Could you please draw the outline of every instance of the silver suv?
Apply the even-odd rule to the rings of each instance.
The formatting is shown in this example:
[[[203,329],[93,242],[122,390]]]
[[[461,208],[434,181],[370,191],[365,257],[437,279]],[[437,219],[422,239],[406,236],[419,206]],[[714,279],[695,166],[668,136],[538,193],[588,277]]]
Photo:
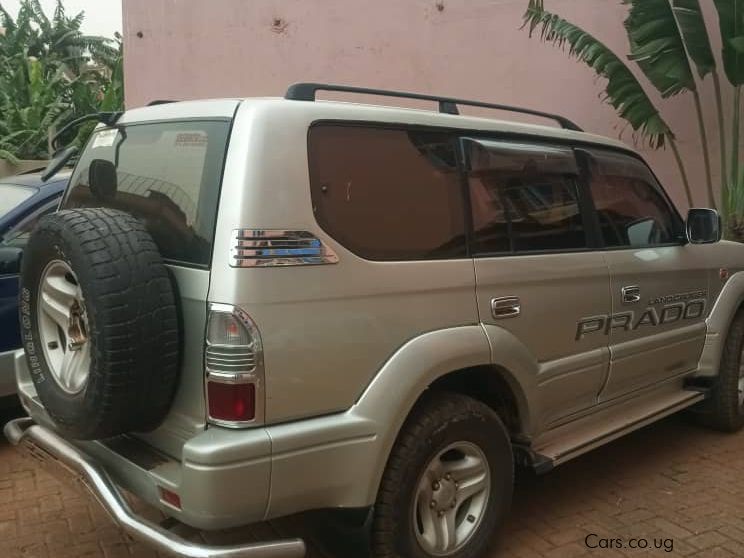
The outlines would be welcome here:
[[[515,462],[541,472],[687,406],[703,423],[732,432],[744,424],[744,383],[740,369],[744,327],[744,246],[720,241],[720,220],[715,210],[693,209],[683,220],[640,155],[618,141],[587,134],[565,118],[528,110],[438,97],[314,84],[297,84],[283,98],[164,103],[105,117],[79,159],[59,212],[43,219],[35,229],[23,260],[20,318],[25,350],[15,356],[20,396],[31,417],[8,423],[5,436],[41,462],[81,479],[129,534],[180,556],[299,557],[306,551],[300,539],[217,547],[191,542],[133,512],[121,494],[129,490],[178,522],[203,530],[228,528],[313,509],[365,510],[371,550],[376,557],[482,557],[510,506]],[[318,90],[406,97],[438,103],[439,112],[315,100]],[[457,105],[474,105],[555,119],[560,129],[458,115]]]

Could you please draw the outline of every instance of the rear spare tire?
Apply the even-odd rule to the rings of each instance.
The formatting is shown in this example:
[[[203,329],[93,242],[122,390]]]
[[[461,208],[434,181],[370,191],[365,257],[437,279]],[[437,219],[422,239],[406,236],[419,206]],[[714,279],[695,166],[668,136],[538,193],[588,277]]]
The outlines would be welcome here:
[[[129,214],[111,209],[68,209],[42,218],[33,232],[23,256],[20,290],[20,320],[27,361],[39,398],[63,435],[79,439],[103,438],[131,431],[153,429],[164,419],[174,395],[179,367],[179,325],[173,284],[154,242],[142,223]]]

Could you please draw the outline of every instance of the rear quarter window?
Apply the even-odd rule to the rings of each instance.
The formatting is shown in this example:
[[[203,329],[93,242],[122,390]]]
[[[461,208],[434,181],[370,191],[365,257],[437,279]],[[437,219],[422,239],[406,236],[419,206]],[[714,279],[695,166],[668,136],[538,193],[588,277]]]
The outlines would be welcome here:
[[[192,121],[133,125],[95,131],[73,174],[69,191],[62,208],[107,207],[125,211],[143,220],[166,261],[204,267],[209,265],[211,254],[222,173],[229,134],[229,121]],[[90,188],[89,171],[91,162],[98,158],[112,162],[116,169],[116,184],[94,191]]]
[[[324,230],[341,244],[359,256],[372,260],[420,260],[464,257],[466,253],[462,193],[456,164],[454,143],[451,136],[445,133],[332,124],[317,124],[309,130],[308,150],[313,208],[317,221]]]

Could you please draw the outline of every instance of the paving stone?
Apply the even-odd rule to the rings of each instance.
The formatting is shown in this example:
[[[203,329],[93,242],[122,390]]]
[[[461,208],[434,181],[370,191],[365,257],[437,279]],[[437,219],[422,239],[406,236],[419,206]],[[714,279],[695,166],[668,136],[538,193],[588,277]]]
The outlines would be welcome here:
[[[739,481],[744,475],[744,434],[724,435],[693,426],[679,417],[671,417],[565,464],[541,478],[522,471],[518,476],[513,508],[504,528],[500,530],[489,558],[542,558],[679,556],[716,557],[744,556],[744,484]],[[50,558],[57,557],[114,558],[157,558],[156,552],[129,539],[112,522],[96,502],[62,485],[0,440],[0,558]],[[276,536],[306,538],[309,546],[308,558],[367,558],[363,550],[330,554],[328,540],[339,533],[325,533],[323,523],[305,514],[261,525],[209,533],[205,538],[216,545]],[[623,548],[588,548],[585,541],[590,532],[603,539],[646,539],[650,545],[646,550]],[[655,541],[673,540],[673,553],[653,548]],[[157,520],[160,514],[149,508],[147,515]],[[194,532],[188,538],[199,539],[203,534]],[[140,503],[134,502],[137,509],[147,509]]]

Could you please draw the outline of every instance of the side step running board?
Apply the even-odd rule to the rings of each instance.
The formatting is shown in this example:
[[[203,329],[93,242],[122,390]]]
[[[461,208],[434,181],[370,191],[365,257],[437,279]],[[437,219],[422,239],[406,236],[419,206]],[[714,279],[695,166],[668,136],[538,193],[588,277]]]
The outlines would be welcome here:
[[[530,449],[523,448],[522,458],[539,474],[549,471],[553,467],[636,430],[701,401],[705,399],[708,393],[707,389],[682,389],[677,383],[671,390],[669,385],[661,394],[659,390],[624,401],[570,423],[552,429],[536,440]]]

